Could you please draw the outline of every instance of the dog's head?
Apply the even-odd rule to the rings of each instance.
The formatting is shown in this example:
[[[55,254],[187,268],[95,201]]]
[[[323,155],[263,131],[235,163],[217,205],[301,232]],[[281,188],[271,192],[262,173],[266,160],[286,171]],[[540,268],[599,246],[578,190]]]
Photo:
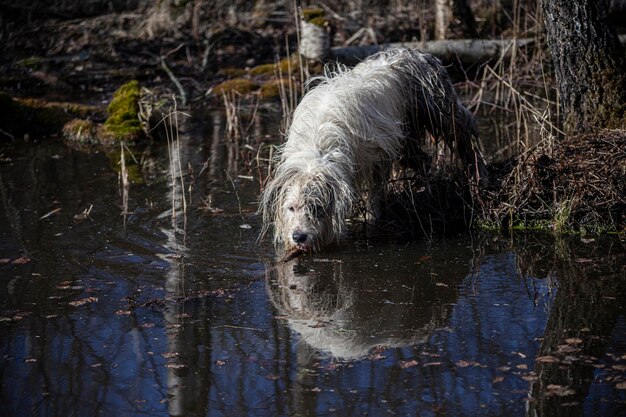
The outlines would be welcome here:
[[[299,249],[303,251],[316,251],[339,239],[343,231],[345,219],[348,215],[351,205],[350,188],[338,178],[330,173],[323,170],[313,172],[283,169],[279,169],[274,178],[264,189],[261,199],[261,208],[263,215],[265,230],[273,223],[274,229],[274,242],[286,250]]]

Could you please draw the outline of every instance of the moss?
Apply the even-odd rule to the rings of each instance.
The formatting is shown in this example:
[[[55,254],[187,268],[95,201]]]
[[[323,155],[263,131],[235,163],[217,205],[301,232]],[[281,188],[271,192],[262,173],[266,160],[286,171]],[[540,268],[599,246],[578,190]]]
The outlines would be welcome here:
[[[249,74],[253,76],[260,76],[267,75],[274,76],[282,74],[282,75],[293,74],[298,72],[300,68],[300,62],[299,58],[297,54],[294,54],[289,57],[282,59],[278,63],[274,63],[262,64],[253,68],[249,70]]]
[[[82,144],[96,144],[100,142],[99,138],[100,134],[99,132],[100,126],[89,120],[77,119],[72,119],[63,126],[63,136],[67,139]]]
[[[138,103],[140,96],[140,89],[139,84],[135,79],[121,86],[115,93],[112,100],[107,109],[109,116],[104,125],[104,133],[109,139],[118,140],[134,141],[140,139],[144,134],[138,115],[139,111],[139,107]]]
[[[319,8],[306,8],[301,11],[301,15],[303,20],[307,22],[313,23],[312,21],[320,18],[325,20],[324,17],[325,17],[325,13],[323,9]]]
[[[313,19],[312,19],[307,23],[323,28],[327,25],[328,21],[323,17],[318,17]]]
[[[274,75],[276,72],[277,66],[274,64],[263,64],[252,68],[249,72],[250,74],[255,76],[262,75]]]
[[[290,86],[289,84],[289,80],[285,79],[274,79],[270,80],[262,85],[260,91],[260,96],[265,99],[270,99],[274,98],[279,97],[281,93],[281,89],[284,89],[284,91],[289,91]]]
[[[221,83],[217,85],[213,88],[213,93],[220,95],[226,93],[235,92],[241,94],[247,94],[254,91],[258,89],[258,85],[252,81],[248,79],[240,78],[235,78],[237,79],[228,80]]]

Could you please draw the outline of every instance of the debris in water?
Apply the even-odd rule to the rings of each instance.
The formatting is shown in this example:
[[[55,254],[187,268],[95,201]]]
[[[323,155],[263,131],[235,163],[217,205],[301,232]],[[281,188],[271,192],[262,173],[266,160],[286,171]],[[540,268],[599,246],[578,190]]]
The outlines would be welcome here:
[[[88,297],[83,299],[67,303],[70,305],[76,307],[81,306],[88,303],[98,302],[98,298],[96,297]]]
[[[300,248],[296,248],[286,253],[283,257],[279,262],[280,263],[285,263],[301,255],[306,252],[302,249]]]
[[[61,210],[61,208],[56,208],[49,212],[39,218],[39,220],[42,220],[47,218],[51,216],[60,212]]]

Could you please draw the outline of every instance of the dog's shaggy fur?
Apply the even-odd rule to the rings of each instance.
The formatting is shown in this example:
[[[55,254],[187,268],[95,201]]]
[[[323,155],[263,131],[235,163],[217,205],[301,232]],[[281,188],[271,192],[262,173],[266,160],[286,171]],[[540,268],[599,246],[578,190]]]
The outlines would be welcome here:
[[[484,161],[476,145],[477,128],[471,113],[459,102],[447,73],[438,60],[432,56],[408,49],[394,49],[381,52],[364,61],[351,70],[326,71],[319,84],[305,95],[294,112],[286,143],[281,148],[273,177],[263,190],[260,207],[263,214],[264,232],[273,224],[276,245],[286,249],[317,250],[339,239],[354,205],[365,193],[369,212],[376,219],[381,213],[381,194],[394,160],[400,160],[411,167],[424,154],[421,150],[428,132],[434,139],[442,139],[449,148],[454,150],[470,174],[478,178],[485,173]]]

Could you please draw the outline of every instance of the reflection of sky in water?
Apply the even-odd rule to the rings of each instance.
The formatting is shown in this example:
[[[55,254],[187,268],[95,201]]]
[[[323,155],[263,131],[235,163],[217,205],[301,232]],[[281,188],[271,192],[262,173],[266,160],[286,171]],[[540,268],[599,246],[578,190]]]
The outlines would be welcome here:
[[[116,314],[117,302],[102,302],[82,307],[65,317],[24,320],[11,331],[11,338],[7,338],[7,327],[3,329],[2,347],[3,361],[3,404],[10,404],[10,415],[69,415],[72,409],[76,415],[118,414],[123,415],[166,415],[168,411],[168,383],[171,403],[189,415],[272,415],[302,413],[313,410],[322,415],[337,410],[355,415],[379,415],[391,411],[401,415],[414,414],[484,415],[523,414],[529,383],[520,378],[531,370],[545,326],[550,302],[545,281],[516,277],[514,256],[503,254],[484,258],[477,274],[467,276],[461,283],[459,297],[452,309],[446,326],[434,332],[424,345],[384,350],[379,358],[342,362],[318,356],[284,326],[285,319],[275,319],[262,281],[257,281],[238,291],[232,299],[218,297],[176,306],[164,315],[147,308],[138,308],[132,316]],[[111,300],[128,295],[128,289],[118,285],[111,287]],[[165,369],[167,362],[188,365],[178,369]],[[418,365],[402,369],[400,364],[416,359]],[[530,284],[538,295],[529,294]],[[190,317],[175,318],[186,312]],[[497,370],[508,366],[512,371]],[[623,329],[623,320],[616,330]]]

